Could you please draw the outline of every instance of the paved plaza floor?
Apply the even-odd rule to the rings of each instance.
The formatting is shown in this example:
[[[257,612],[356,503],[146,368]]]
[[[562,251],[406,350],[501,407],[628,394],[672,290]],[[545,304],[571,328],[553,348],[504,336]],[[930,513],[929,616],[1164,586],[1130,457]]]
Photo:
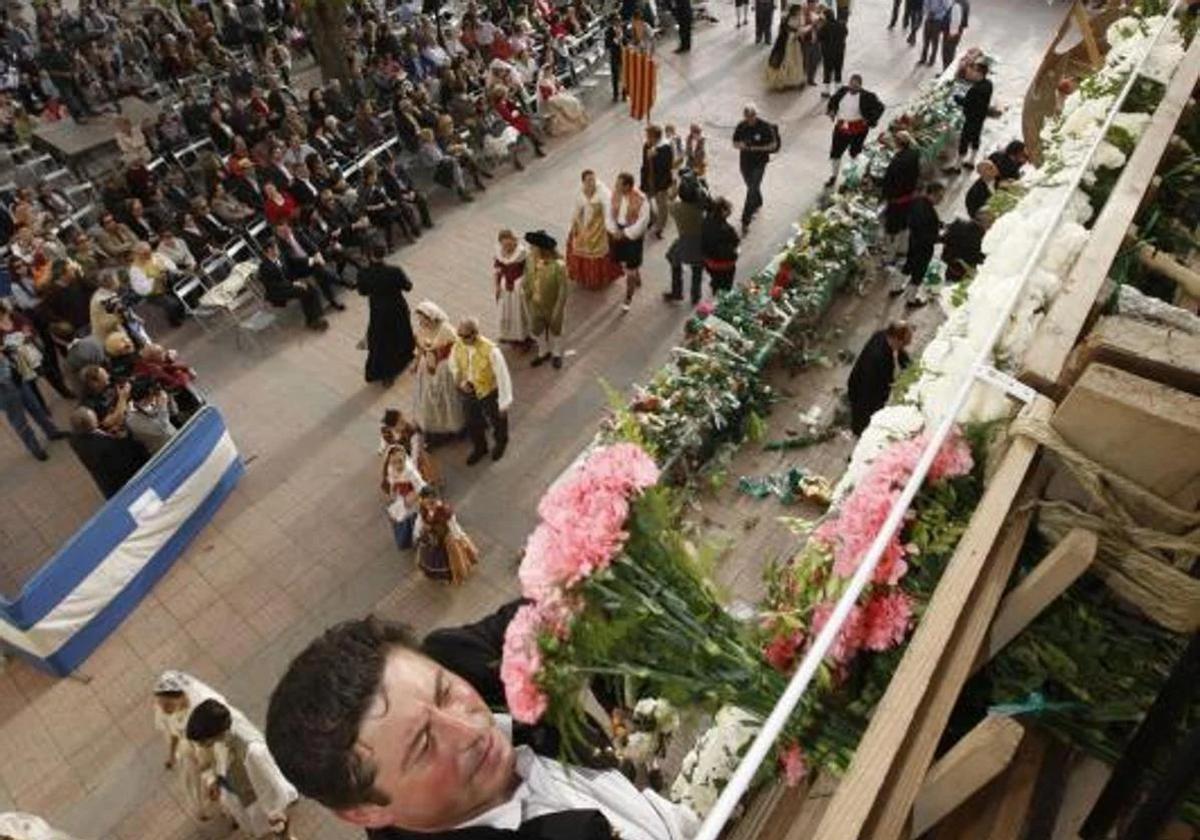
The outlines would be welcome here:
[[[123,625],[70,679],[54,679],[16,661],[0,672],[0,808],[37,812],[78,837],[142,840],[224,837],[229,824],[200,824],[187,817],[182,792],[162,766],[164,748],[153,732],[149,692],[155,674],[168,667],[192,672],[220,690],[260,723],[270,689],[290,657],[327,624],[371,612],[408,622],[420,631],[473,619],[516,595],[515,570],[541,493],[595,433],[605,402],[601,381],[623,392],[663,362],[689,311],[659,299],[668,279],[664,242],[647,241],[645,285],[629,314],[619,313],[620,288],[590,294],[573,288],[566,315],[568,356],[563,370],[530,369],[526,357],[510,352],[515,392],[510,449],[502,461],[465,468],[465,442],[435,451],[446,477],[446,492],[481,551],[482,565],[463,587],[452,589],[427,581],[394,546],[378,489],[377,422],[385,407],[411,405],[411,373],[387,390],[363,383],[365,301],[352,294],[325,334],[308,333],[292,311],[259,351],[237,348],[232,333],[210,340],[191,327],[162,337],[196,368],[248,463],[246,476],[207,529]],[[734,29],[732,3],[714,7],[721,23],[697,27],[691,54],[672,55],[673,37],[663,41],[656,122],[702,123],[709,138],[710,186],[740,208],[743,192],[730,136],[745,101],[757,101],[762,116],[780,124],[784,143],[764,181],[765,208],[743,245],[739,278],[766,263],[828,178],[829,123],[817,90],[767,94],[762,81],[768,48],[753,45],[752,28]],[[549,144],[549,158],[532,162],[525,173],[500,175],[471,206],[438,197],[434,230],[393,256],[415,283],[409,306],[430,297],[454,316],[478,314],[487,333],[496,323],[490,269],[496,230],[544,228],[564,239],[581,169],[592,168],[606,181],[639,165],[640,129],[624,108],[609,103],[607,78],[585,94],[593,125],[576,136]],[[0,481],[7,504],[0,505],[0,592],[26,576],[86,518],[100,500],[64,444],[53,444],[49,464],[34,462],[8,433],[0,434]],[[976,0],[965,45],[981,45],[998,55],[997,100],[1015,108],[1065,8],[1036,0]],[[852,12],[846,72],[858,72],[887,105],[901,105],[934,70],[915,67],[916,55],[899,32],[885,29],[891,4],[857,0]],[[844,329],[827,351],[857,346],[898,308],[879,291],[840,303],[834,314]],[[754,551],[733,550],[721,575],[729,581],[756,581],[769,543],[784,551],[788,535],[769,522],[753,541]],[[705,505],[714,525],[735,536],[751,515],[770,520],[770,510],[725,494]],[[294,832],[302,840],[361,836],[309,803],[297,808]],[[829,403],[846,367],[788,382],[795,408]],[[819,467],[834,479],[848,442],[821,454]],[[69,407],[56,401],[55,414],[64,425]],[[960,199],[942,213],[962,212]]]

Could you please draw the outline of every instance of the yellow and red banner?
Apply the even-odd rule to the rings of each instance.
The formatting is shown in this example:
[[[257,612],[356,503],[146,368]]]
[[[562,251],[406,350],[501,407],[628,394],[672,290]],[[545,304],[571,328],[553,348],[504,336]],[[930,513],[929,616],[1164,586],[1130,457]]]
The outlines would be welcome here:
[[[656,70],[656,62],[651,54],[631,46],[624,46],[622,52],[622,81],[629,100],[631,117],[637,120],[648,118],[655,101],[657,79]]]

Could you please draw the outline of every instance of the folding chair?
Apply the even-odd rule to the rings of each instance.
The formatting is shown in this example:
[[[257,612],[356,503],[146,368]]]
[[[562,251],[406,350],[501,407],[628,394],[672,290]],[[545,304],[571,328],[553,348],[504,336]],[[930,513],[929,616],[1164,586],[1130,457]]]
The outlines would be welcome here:
[[[257,257],[262,258],[268,242],[274,239],[274,231],[265,220],[261,220],[248,227],[242,243],[249,247]]]
[[[207,290],[201,302],[218,308],[229,325],[238,329],[236,338],[239,348],[244,335],[257,345],[258,335],[277,324],[278,316],[266,303],[257,280],[257,261],[246,241],[239,241],[227,250],[206,261],[200,268]],[[255,275],[245,279],[234,292],[228,295],[220,295],[218,290],[234,273],[235,266],[242,262],[255,262]]]

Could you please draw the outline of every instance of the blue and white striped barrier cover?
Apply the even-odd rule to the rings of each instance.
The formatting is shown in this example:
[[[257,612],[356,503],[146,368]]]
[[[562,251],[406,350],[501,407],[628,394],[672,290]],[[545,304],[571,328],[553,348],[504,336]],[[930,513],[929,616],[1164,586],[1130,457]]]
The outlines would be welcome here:
[[[244,466],[219,412],[210,405],[202,409],[111,499],[29,580],[15,602],[0,601],[0,645],[62,677],[77,667],[122,622],[199,533],[244,473]]]

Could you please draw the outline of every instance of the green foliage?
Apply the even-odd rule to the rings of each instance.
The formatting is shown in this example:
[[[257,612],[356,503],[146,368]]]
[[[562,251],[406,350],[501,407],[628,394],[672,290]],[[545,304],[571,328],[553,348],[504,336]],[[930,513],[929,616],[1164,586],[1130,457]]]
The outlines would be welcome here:
[[[1104,138],[1110,143],[1117,148],[1127,157],[1131,155],[1138,142],[1129,131],[1121,126],[1114,125],[1109,128]]]
[[[926,369],[919,360],[911,363],[896,376],[893,382],[889,400],[889,404],[900,404],[906,402],[908,398],[908,393],[911,389],[926,373]]]
[[[1165,94],[1166,86],[1155,80],[1140,75],[1133,85],[1123,104],[1122,111],[1128,113],[1154,113]]]
[[[997,218],[1014,209],[1028,191],[1018,184],[1010,184],[994,191],[986,205],[986,209],[992,214],[993,218]]]

